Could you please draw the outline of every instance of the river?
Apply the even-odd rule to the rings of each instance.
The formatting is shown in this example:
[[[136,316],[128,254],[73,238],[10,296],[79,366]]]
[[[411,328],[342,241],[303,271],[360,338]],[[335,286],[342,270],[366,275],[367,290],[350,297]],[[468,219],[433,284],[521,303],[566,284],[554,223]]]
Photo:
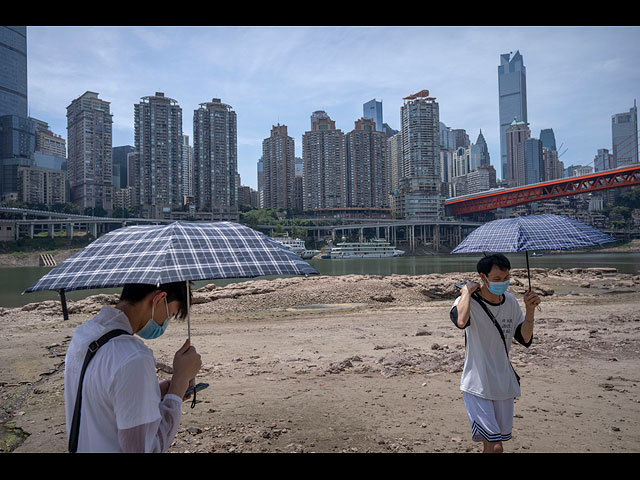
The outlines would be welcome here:
[[[412,256],[377,259],[313,259],[308,262],[323,275],[344,275],[351,274],[390,275],[394,274],[411,275],[420,275],[432,273],[465,272],[474,272],[479,256],[442,254],[431,256]],[[640,274],[640,252],[611,253],[579,253],[545,254],[539,257],[530,257],[530,268],[616,267],[620,273]],[[11,268],[0,268],[0,307],[15,307],[44,300],[59,300],[59,295],[55,292],[35,292],[22,295],[20,294],[52,268],[50,267],[15,267]],[[67,293],[67,298],[72,301],[81,299],[99,293],[119,293],[121,288],[97,290],[82,290]],[[526,268],[525,254],[508,254],[513,268]],[[250,279],[202,281],[194,282],[195,289],[212,282],[222,287],[232,282],[250,280]],[[261,277],[267,279],[276,277]]]

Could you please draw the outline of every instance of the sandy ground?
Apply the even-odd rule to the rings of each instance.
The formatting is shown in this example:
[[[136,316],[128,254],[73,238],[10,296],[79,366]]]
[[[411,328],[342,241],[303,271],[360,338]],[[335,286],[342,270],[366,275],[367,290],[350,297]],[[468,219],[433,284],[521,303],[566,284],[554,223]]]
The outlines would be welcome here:
[[[371,277],[367,276],[319,277],[250,281],[224,287],[206,287],[197,291],[192,316],[192,341],[202,356],[204,365],[196,380],[212,385],[200,393],[194,409],[188,401],[183,404],[181,425],[170,452],[479,452],[480,444],[473,442],[458,383],[464,358],[464,334],[451,323],[448,312],[457,292],[452,285],[466,274]],[[640,277],[600,269],[534,270],[533,283],[544,299],[537,317],[533,344],[528,350],[515,343],[511,351],[512,362],[522,378],[522,397],[516,400],[513,439],[505,443],[506,452],[640,452]],[[71,319],[63,321],[58,302],[44,302],[14,309],[0,309],[0,445],[6,452],[66,452],[63,383],[64,356],[74,328],[117,297],[103,295],[70,304]],[[186,338],[186,323],[173,323],[162,337],[148,343],[155,353],[159,378],[169,378],[173,355]],[[521,299],[524,288],[523,271],[514,270],[513,292]]]

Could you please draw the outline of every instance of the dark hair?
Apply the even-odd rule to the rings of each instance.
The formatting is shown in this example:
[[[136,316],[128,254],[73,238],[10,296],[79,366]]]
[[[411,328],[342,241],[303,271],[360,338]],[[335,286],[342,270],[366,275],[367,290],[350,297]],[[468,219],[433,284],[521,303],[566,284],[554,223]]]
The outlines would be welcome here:
[[[482,274],[488,275],[494,265],[503,270],[510,270],[511,266],[509,261],[507,257],[502,254],[498,253],[487,256],[485,256],[478,261],[477,266],[477,272]]]
[[[134,304],[140,302],[150,293],[159,290],[167,293],[167,302],[179,301],[180,305],[177,317],[183,320],[187,315],[187,301],[186,282],[182,281],[163,284],[159,285],[143,284],[125,284],[120,296],[120,301],[123,301]],[[191,305],[192,293],[192,288],[189,288],[189,305]],[[191,287],[192,282],[189,282]]]

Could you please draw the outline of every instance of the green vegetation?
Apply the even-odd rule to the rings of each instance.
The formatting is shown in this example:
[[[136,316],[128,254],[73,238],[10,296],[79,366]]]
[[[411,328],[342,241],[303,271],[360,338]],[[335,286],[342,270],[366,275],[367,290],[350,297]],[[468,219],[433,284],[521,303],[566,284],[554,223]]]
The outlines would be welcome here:
[[[70,239],[66,237],[66,234],[52,238],[48,236],[36,236],[32,239],[27,237],[21,238],[17,241],[0,242],[0,254],[11,253],[19,257],[20,254],[27,254],[31,252],[45,252],[53,254],[58,250],[81,248],[89,244],[95,238],[91,235],[80,235],[84,232],[75,232],[74,237]]]
[[[629,190],[621,194],[617,199],[615,203],[607,202],[603,210],[599,211],[610,219],[610,227],[617,230],[624,230],[632,227],[633,223],[632,216],[632,211],[635,209],[640,209],[640,187],[634,186]]]

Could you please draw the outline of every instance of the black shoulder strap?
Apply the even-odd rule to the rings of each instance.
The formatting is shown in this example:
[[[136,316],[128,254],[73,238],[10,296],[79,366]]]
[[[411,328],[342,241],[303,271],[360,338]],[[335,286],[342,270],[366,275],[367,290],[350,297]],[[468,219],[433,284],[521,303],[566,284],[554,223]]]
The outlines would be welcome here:
[[[520,385],[520,378],[510,361],[507,347],[505,338],[502,329],[492,313],[490,311],[483,300],[480,297],[476,290],[471,296],[473,298],[478,302],[487,314],[497,329],[503,342],[508,361],[514,373],[519,385]]]
[[[72,421],[68,448],[71,453],[75,453],[77,450],[80,420],[80,416],[82,399],[82,391],[83,381],[86,369],[89,363],[99,348],[105,344],[111,339],[123,334],[129,334],[129,332],[119,329],[108,332],[98,339],[90,344],[80,373],[78,388]]]

